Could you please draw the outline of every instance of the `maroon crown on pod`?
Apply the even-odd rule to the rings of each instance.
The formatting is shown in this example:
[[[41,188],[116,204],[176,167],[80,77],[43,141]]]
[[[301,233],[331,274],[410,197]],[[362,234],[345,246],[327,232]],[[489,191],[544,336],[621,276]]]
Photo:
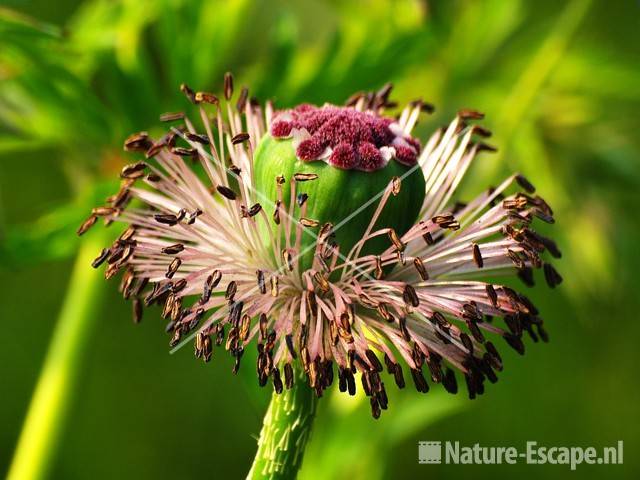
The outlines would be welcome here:
[[[348,170],[374,171],[383,168],[392,158],[407,166],[414,166],[420,151],[420,142],[403,131],[399,125],[390,118],[381,117],[349,107],[339,107],[329,104],[319,107],[308,104],[303,104],[292,109],[280,112],[271,126],[271,135],[276,138],[293,138],[296,148],[296,156],[303,161],[316,161],[321,160],[335,167]]]

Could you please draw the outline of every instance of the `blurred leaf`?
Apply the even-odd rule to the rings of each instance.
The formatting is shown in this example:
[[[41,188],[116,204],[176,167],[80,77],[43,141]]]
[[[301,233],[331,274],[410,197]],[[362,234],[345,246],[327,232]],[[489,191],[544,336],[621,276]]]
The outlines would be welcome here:
[[[31,224],[9,227],[0,237],[0,266],[11,268],[44,262],[58,260],[70,257],[76,253],[79,243],[79,238],[76,234],[77,229],[90,213],[93,207],[104,202],[104,198],[117,189],[116,184],[111,181],[94,184],[91,189],[76,202],[60,206]]]
[[[468,81],[470,76],[482,73],[481,69],[497,54],[499,50],[520,25],[524,18],[522,14],[523,6],[520,0],[505,2],[501,0],[491,0],[483,2],[468,2],[465,7],[459,10],[458,19],[452,26],[453,30],[450,35],[447,46],[437,53],[440,57],[456,59],[450,64],[453,69],[452,76],[457,83]]]
[[[0,39],[4,48],[0,50],[0,75],[3,80],[0,84],[0,119],[4,125],[3,129],[20,136],[26,140],[51,144],[63,144],[72,140],[82,143],[94,141],[103,136],[107,130],[102,111],[95,97],[82,80],[69,70],[68,66],[76,58],[65,46],[64,38],[55,27],[42,24],[23,18],[5,10],[0,10]]]
[[[239,46],[238,37],[248,18],[247,12],[255,3],[248,0],[223,0],[204,2],[172,1],[160,1],[160,13],[154,34],[161,63],[160,67],[165,74],[170,88],[174,89],[183,82],[205,88],[213,82],[220,86],[222,72],[231,68],[228,63],[232,54]]]
[[[441,390],[431,392],[426,397],[408,389],[398,392],[390,390],[389,407],[376,421],[371,417],[369,401],[360,390],[355,397],[349,397],[335,390],[331,394],[325,401],[329,406],[322,404],[305,457],[299,479],[315,479],[321,471],[323,478],[340,479],[373,479],[386,477],[385,470],[389,454],[402,443],[432,424],[460,411],[468,402],[458,396],[452,396]]]
[[[499,120],[503,136],[508,139],[515,129],[552,70],[560,60],[576,30],[580,25],[591,4],[591,0],[572,0],[565,8],[552,29],[525,69],[521,74],[510,93],[505,100],[503,109]]]
[[[423,52],[431,37],[423,27],[426,12],[423,3],[413,0],[404,0],[390,3],[376,2],[368,4],[366,9],[359,2],[343,2],[331,3],[337,11],[323,19],[323,30],[317,34],[323,42],[305,42],[303,36],[306,23],[313,22],[313,18],[296,17],[297,28],[293,28],[291,14],[283,9],[271,47],[270,60],[256,76],[257,91],[260,96],[275,97],[284,105],[299,102],[323,103],[327,101],[342,103],[353,93],[365,89],[376,89],[387,82],[401,77],[405,69],[423,59]]]

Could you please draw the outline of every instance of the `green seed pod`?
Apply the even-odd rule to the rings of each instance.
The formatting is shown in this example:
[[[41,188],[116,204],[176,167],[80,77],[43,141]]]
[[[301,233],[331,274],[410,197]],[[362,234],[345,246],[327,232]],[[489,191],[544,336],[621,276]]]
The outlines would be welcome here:
[[[382,193],[393,177],[402,177],[410,168],[392,160],[383,168],[370,172],[340,169],[321,161],[306,162],[297,158],[292,139],[277,139],[267,133],[259,143],[255,155],[255,183],[257,190],[266,195],[274,204],[278,198],[276,179],[281,175],[286,181],[281,185],[284,208],[289,211],[291,182],[296,174],[316,174],[318,179],[295,182],[295,194],[307,194],[305,218],[316,220],[320,226],[328,222],[336,226],[335,239],[345,257],[355,244],[363,238]],[[372,231],[388,227],[392,228],[401,236],[415,223],[425,195],[425,180],[419,167],[402,180],[402,184],[399,194],[391,197],[381,214]],[[300,265],[303,270],[312,266],[316,239],[307,232],[303,232]],[[388,236],[384,235],[367,241],[362,251],[366,254],[379,254],[391,245]],[[292,215],[296,222],[300,220],[301,208],[296,204]],[[274,221],[272,228],[274,233],[279,230]],[[317,236],[320,228],[312,228],[313,233]],[[295,228],[292,228],[291,242],[295,234]],[[284,229],[280,230],[284,242]]]

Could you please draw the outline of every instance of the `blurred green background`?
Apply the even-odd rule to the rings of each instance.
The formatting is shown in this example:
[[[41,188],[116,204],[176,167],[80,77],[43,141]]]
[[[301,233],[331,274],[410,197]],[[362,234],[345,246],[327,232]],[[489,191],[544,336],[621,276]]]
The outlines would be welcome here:
[[[606,446],[625,440],[624,466],[578,466],[580,478],[640,478],[638,350],[640,295],[634,275],[639,271],[640,109],[640,1],[385,1],[276,1],[4,0],[0,12],[0,371],[0,468],[7,470],[67,287],[79,241],[73,233],[94,201],[113,188],[113,174],[127,160],[121,150],[122,140],[133,131],[158,129],[158,113],[186,107],[178,86],[183,80],[197,89],[220,91],[222,74],[229,69],[261,99],[273,98],[280,107],[302,102],[342,102],[353,92],[395,82],[395,99],[404,102],[420,97],[437,105],[436,114],[423,120],[416,131],[423,138],[464,106],[482,110],[500,153],[478,159],[461,192],[463,201],[514,170],[526,174],[555,209],[557,224],[550,230],[565,254],[557,265],[566,282],[553,292],[541,285],[527,292],[543,312],[552,339],[548,345],[528,345],[524,358],[504,350],[506,369],[499,382],[478,400],[447,396],[435,388],[425,397],[408,390],[392,393],[390,410],[374,422],[366,402],[329,395],[323,398],[301,478],[494,478],[532,477],[565,478],[567,466],[468,466],[418,465],[418,440],[458,440],[465,444],[523,447],[528,439],[547,445]],[[66,424],[49,467],[51,478],[242,478],[249,468],[269,394],[255,386],[250,364],[237,379],[230,374],[231,360],[220,354],[207,367],[194,361],[189,348],[170,356],[161,321],[150,311],[140,326],[131,325],[129,309],[113,283],[105,284],[85,355],[78,361],[78,382]]]

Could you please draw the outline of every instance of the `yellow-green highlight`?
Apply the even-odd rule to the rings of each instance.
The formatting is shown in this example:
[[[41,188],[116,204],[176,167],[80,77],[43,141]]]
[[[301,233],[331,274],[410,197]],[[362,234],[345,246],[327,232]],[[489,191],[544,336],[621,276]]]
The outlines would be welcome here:
[[[101,302],[104,290],[100,272],[90,268],[90,263],[107,241],[107,236],[104,231],[91,233],[81,246],[75,263],[66,296],[45,361],[32,398],[8,475],[8,480],[33,480],[45,478],[55,453],[71,403],[86,347],[97,317],[96,312]]]

